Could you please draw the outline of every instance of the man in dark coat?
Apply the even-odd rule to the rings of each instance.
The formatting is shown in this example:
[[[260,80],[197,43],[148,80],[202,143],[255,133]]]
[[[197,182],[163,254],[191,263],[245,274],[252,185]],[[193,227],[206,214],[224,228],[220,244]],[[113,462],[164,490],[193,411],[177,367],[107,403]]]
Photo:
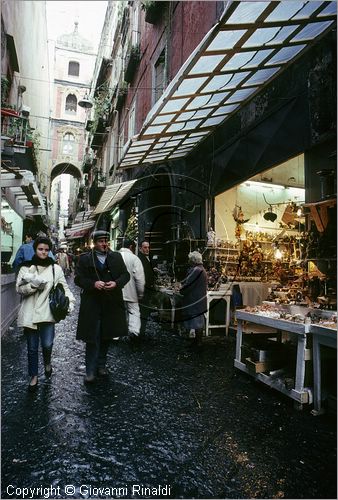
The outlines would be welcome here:
[[[145,240],[140,243],[138,256],[142,263],[144,271],[145,277],[145,286],[143,298],[139,302],[141,318],[141,322],[140,337],[145,336],[146,326],[148,318],[152,310],[151,307],[152,298],[155,291],[154,285],[156,276],[154,268],[151,260],[150,253],[150,246],[148,241]]]
[[[76,339],[86,341],[86,372],[85,383],[91,383],[95,381],[96,375],[103,376],[107,374],[106,367],[107,354],[110,342],[113,338],[127,335],[128,331],[122,289],[129,280],[130,276],[120,253],[110,251],[108,247],[109,232],[99,230],[92,233],[92,237],[94,244],[94,249],[79,256],[75,272],[75,284],[82,288]]]

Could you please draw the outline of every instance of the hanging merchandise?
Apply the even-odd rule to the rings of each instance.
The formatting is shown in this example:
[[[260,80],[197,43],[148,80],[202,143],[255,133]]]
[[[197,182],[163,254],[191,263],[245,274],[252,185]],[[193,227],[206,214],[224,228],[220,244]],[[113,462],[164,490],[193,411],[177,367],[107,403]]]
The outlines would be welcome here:
[[[13,234],[13,230],[12,226],[13,222],[7,222],[6,220],[2,215],[1,217],[1,229],[4,233],[8,235],[12,235]]]
[[[285,224],[290,228],[295,226],[295,219],[297,215],[297,209],[295,204],[294,203],[286,206],[281,221]]]
[[[243,224],[248,222],[251,219],[244,219],[244,214],[242,210],[241,206],[236,205],[232,213],[234,219],[236,223],[235,233],[235,237],[240,240],[241,235],[243,232]]]
[[[263,216],[264,219],[268,221],[274,222],[276,220],[277,216],[272,210],[272,206],[270,205],[269,209]]]
[[[128,224],[124,236],[134,241],[137,239],[138,233],[138,223],[137,210],[135,206],[133,206],[131,210],[130,216],[128,220]]]

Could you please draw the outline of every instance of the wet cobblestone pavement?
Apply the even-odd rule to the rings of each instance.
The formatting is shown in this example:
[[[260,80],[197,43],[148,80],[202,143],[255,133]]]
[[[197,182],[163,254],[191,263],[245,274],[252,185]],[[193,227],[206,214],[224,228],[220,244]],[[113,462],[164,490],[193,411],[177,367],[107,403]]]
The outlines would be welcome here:
[[[23,488],[52,488],[43,491],[53,498],[123,498],[336,498],[336,418],[328,415],[313,418],[308,407],[301,412],[294,410],[292,401],[233,368],[235,338],[211,338],[197,351],[187,348],[187,341],[173,332],[152,321],[149,325],[147,338],[138,348],[119,341],[110,348],[109,361],[110,376],[91,387],[84,386],[84,344],[75,340],[78,305],[71,316],[57,325],[53,359],[53,374],[50,380],[44,379],[42,363],[38,392],[33,395],[27,393],[26,354],[25,339],[20,329],[14,328],[2,338],[2,498],[23,498]],[[29,498],[43,498],[42,490],[30,490]],[[156,488],[152,491],[133,489],[133,485]],[[66,485],[74,485],[73,489],[64,490]],[[69,281],[78,297],[78,289]]]

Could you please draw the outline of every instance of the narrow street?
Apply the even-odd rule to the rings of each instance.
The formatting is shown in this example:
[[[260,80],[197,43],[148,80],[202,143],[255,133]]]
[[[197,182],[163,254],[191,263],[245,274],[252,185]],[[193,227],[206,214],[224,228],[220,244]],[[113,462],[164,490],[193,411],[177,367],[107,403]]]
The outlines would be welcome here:
[[[53,362],[53,374],[50,380],[44,379],[42,363],[38,391],[34,396],[27,392],[26,344],[21,330],[13,328],[2,339],[2,498],[23,498],[23,488],[35,488],[28,498],[43,498],[41,488],[49,489],[47,498],[287,498],[336,498],[336,433],[335,418],[329,415],[313,418],[308,407],[298,413],[293,407],[292,401],[256,382],[233,368],[235,341],[233,337],[207,339],[199,351],[188,349],[186,340],[155,322],[150,322],[148,337],[140,347],[134,347],[118,340],[111,348],[109,358],[110,377],[91,387],[84,386],[84,344],[75,340],[79,300],[73,314],[57,326]],[[79,290],[70,278],[70,285],[79,299]],[[157,488],[150,495],[143,487]],[[64,490],[66,485],[74,485],[73,489]]]

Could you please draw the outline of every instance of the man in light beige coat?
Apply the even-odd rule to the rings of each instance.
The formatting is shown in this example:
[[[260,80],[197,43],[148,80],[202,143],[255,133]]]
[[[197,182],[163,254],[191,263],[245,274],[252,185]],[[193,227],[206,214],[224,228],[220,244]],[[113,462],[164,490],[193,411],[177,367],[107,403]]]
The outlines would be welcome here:
[[[130,240],[125,238],[122,243],[122,247],[120,250],[125,264],[130,275],[130,281],[123,287],[123,297],[128,313],[128,331],[131,341],[139,336],[141,325],[140,310],[138,301],[144,296],[145,277],[142,262],[134,253],[135,249],[135,243]]]

